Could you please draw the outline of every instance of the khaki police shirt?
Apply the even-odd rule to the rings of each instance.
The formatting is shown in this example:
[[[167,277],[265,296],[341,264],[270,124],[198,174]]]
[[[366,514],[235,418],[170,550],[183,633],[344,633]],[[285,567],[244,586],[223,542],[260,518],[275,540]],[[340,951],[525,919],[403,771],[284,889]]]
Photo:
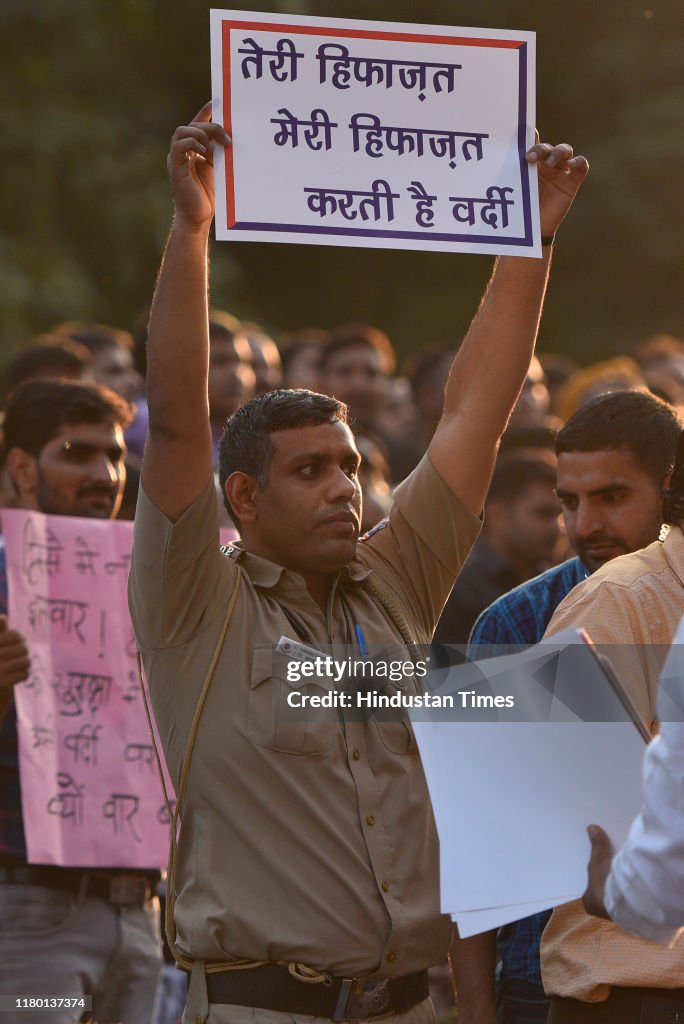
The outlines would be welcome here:
[[[611,658],[621,682],[644,722],[655,730],[658,678],[684,610],[684,535],[679,527],[673,527],[663,543],[655,542],[642,550],[614,559],[574,589],[559,606],[548,627],[547,636],[572,626],[585,628],[602,653]],[[547,993],[592,1002],[606,1000],[611,986],[680,988],[684,983],[684,937],[669,949],[624,932],[613,923],[587,915],[579,900],[556,909],[544,933],[541,948],[542,977]]]
[[[376,973],[393,978],[429,966],[445,956],[451,935],[451,919],[440,914],[438,843],[425,780],[412,733],[403,723],[350,720],[335,714],[326,719],[282,721],[278,709],[289,687],[273,676],[272,651],[282,635],[294,639],[292,617],[309,633],[314,645],[347,655],[358,622],[369,647],[400,641],[398,630],[362,583],[372,573],[396,597],[419,642],[429,640],[450,588],[478,533],[480,522],[448,488],[427,457],[397,490],[387,526],[359,544],[357,558],[338,575],[325,614],[309,595],[301,575],[234,547],[229,558],[220,553],[213,482],[174,525],[141,493],[136,517],[133,561],[129,587],[131,611],[169,768],[176,785],[198,696],[220,633],[239,562],[244,571],[243,582],[199,726],[190,770],[179,845],[176,915],[178,949],[192,959],[218,961],[233,958],[298,962],[345,977]]]

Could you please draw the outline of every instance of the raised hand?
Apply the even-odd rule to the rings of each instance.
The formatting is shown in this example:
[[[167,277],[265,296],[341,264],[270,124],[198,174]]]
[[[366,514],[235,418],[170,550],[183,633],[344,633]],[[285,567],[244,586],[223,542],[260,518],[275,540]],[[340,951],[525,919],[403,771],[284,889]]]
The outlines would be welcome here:
[[[212,106],[209,102],[204,105],[190,124],[178,127],[172,136],[167,165],[174,201],[176,219],[182,221],[185,227],[205,228],[214,216],[214,184],[212,144],[227,145],[231,140],[221,126],[210,121]]]
[[[538,169],[541,234],[543,238],[551,238],[565,217],[589,169],[588,161],[583,155],[574,156],[572,147],[566,143],[553,146],[547,143],[537,142],[526,154],[526,160],[530,163],[537,163]]]

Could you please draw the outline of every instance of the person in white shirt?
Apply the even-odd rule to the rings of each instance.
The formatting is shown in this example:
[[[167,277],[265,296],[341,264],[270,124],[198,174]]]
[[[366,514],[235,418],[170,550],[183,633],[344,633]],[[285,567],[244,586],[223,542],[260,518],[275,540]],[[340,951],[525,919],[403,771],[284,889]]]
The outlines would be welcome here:
[[[641,812],[633,822],[627,840],[615,855],[607,833],[597,825],[591,825],[588,830],[592,846],[588,885],[582,900],[588,913],[611,919],[620,927],[644,938],[666,945],[673,943],[684,923],[684,723],[682,711],[684,700],[684,673],[674,679],[665,667],[658,699],[660,734],[648,746],[644,761],[644,804]],[[674,648],[668,666],[684,660],[684,646],[680,641]]]

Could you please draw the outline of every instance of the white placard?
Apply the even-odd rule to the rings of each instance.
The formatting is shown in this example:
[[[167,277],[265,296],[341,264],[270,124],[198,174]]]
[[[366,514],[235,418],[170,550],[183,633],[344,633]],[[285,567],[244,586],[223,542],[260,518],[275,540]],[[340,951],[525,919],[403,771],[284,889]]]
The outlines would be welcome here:
[[[216,238],[223,239],[528,255],[541,256],[536,170],[523,156],[534,141],[535,101],[535,38],[533,33],[213,10],[211,16],[213,119],[224,125],[234,144],[215,148]]]

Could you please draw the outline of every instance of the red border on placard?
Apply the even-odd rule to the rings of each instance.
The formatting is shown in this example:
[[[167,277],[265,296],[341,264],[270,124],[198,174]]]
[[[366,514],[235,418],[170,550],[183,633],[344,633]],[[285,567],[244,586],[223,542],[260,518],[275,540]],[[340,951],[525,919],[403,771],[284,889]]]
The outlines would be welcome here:
[[[223,103],[224,129],[232,137],[231,75],[231,59],[230,34],[232,29],[285,32],[293,34],[319,35],[323,37],[337,37],[392,40],[396,41],[437,43],[513,49],[518,49],[525,44],[521,41],[513,40],[427,35],[411,33],[378,32],[356,29],[330,28],[259,22],[241,22],[225,20],[222,23],[223,63]],[[226,153],[225,165],[227,226],[232,228],[236,225],[233,151],[231,146]]]

